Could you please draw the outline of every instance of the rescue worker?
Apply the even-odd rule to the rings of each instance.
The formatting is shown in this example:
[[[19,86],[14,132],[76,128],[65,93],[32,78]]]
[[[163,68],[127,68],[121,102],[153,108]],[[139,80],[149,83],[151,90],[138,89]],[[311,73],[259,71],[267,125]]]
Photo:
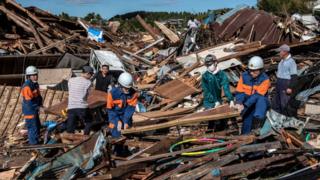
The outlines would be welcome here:
[[[22,87],[21,94],[23,98],[22,105],[22,111],[24,115],[24,119],[28,130],[28,140],[31,145],[39,144],[39,140],[40,132],[41,125],[39,117],[39,111],[41,106],[42,108],[42,97],[40,93],[38,81],[38,71],[36,67],[32,66],[28,66],[26,69],[26,80]]]
[[[236,108],[241,112],[242,120],[243,118],[242,134],[246,134],[250,133],[252,129],[257,129],[262,127],[265,121],[266,115],[267,110],[269,106],[269,101],[267,95],[268,90],[271,84],[269,78],[265,72],[263,71],[264,67],[264,63],[262,58],[257,56],[253,56],[249,61],[248,68],[249,70],[243,73],[242,74],[238,83],[236,90]]]
[[[68,116],[66,124],[67,126],[67,132],[70,133],[74,133],[78,119],[85,123],[84,135],[89,135],[92,124],[92,120],[90,116],[87,99],[88,98],[89,90],[92,84],[90,80],[94,72],[93,68],[89,66],[84,66],[82,69],[82,74],[78,77],[74,77],[69,80],[68,85],[69,94],[68,99],[67,116]]]
[[[204,99],[203,101],[203,105],[205,109],[209,109],[217,107],[222,104],[222,90],[223,90],[226,97],[231,107],[234,107],[234,103],[233,98],[234,100],[232,93],[230,92],[229,81],[226,75],[223,71],[218,68],[218,61],[216,57],[216,56],[210,54],[206,56],[205,61],[205,66],[207,67],[207,71],[202,75],[202,81],[201,83],[203,91],[203,95]],[[212,130],[213,129],[218,130],[222,130],[227,125],[222,122],[216,121],[210,121],[208,126],[208,130]]]
[[[276,92],[275,98],[273,99],[273,103],[272,105],[274,110],[281,114],[287,115],[286,109],[290,96],[293,92],[293,88],[292,85],[294,85],[296,80],[297,80],[297,66],[294,59],[291,56],[290,52],[290,48],[288,45],[284,44],[284,45],[280,46],[277,50],[281,59],[280,63],[278,64],[277,77],[277,81],[275,90]]]
[[[120,137],[121,133],[121,129],[126,129],[131,127],[132,125],[132,117],[135,111],[135,109],[138,99],[138,95],[136,91],[132,88],[133,80],[132,76],[128,73],[127,72],[123,72],[119,77],[118,79],[119,87],[112,88],[112,90],[108,93],[107,98],[107,109],[109,121],[109,128],[111,129],[111,133],[112,137],[116,138]]]

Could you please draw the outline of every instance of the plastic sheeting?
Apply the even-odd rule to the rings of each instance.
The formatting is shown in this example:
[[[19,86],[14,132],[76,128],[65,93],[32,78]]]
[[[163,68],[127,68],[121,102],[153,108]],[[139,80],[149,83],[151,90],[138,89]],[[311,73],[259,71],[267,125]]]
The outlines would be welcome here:
[[[92,50],[90,56],[90,66],[96,69],[97,71],[101,66],[101,65],[105,64],[109,65],[111,71],[112,70],[116,70],[125,71],[123,63],[120,60],[116,54],[111,51],[97,50]]]
[[[273,110],[269,110],[267,113],[267,120],[266,120],[264,125],[263,126],[260,130],[260,134],[263,135],[267,134],[273,130],[277,132],[278,132],[283,128],[294,128],[298,130],[300,130],[304,127],[305,123],[303,121],[299,120],[294,117],[288,117],[277,112]]]

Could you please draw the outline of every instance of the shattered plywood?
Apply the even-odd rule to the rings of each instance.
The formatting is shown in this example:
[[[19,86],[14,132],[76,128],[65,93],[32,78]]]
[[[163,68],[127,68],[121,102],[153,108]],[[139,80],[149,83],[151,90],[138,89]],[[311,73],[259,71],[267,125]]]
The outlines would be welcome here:
[[[39,85],[54,85],[59,83],[63,81],[63,80],[67,80],[71,78],[72,72],[71,68],[60,68],[58,69],[39,69],[39,77],[38,81]],[[57,76],[58,75],[60,76]]]
[[[155,92],[156,92],[161,96],[174,101],[175,100],[180,100],[187,96],[191,95],[197,92],[201,92],[196,88],[194,87],[189,85],[178,79],[174,79],[174,80],[168,82],[155,88]]]
[[[89,93],[88,100],[89,108],[95,108],[102,105],[106,104],[106,99],[107,93],[102,91],[96,90],[90,90]],[[51,105],[49,106],[45,106],[48,107],[44,110],[48,113],[58,116],[63,116],[62,113],[62,111],[66,110],[67,108],[68,99],[64,97],[59,103],[55,104],[51,103]]]
[[[166,36],[170,41],[170,42],[174,44],[179,42],[180,40],[178,36],[163,24],[157,21],[154,22],[158,27]]]

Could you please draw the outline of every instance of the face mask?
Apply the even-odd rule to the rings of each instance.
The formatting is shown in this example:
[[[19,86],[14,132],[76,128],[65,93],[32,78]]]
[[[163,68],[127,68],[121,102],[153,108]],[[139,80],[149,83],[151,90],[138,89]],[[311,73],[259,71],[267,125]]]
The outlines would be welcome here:
[[[214,72],[216,70],[216,66],[217,65],[213,64],[212,65],[208,67],[208,69],[210,72]]]

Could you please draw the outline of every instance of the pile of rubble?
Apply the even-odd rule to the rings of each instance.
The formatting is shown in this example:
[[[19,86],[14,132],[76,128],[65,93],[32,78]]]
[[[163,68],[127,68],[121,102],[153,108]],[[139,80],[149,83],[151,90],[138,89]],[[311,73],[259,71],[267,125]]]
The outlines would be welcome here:
[[[29,54],[33,55],[40,54],[52,54],[69,52],[73,54],[90,53],[91,48],[97,49],[102,46],[93,42],[87,41],[85,29],[75,22],[71,22],[60,18],[47,12],[37,8],[36,7],[24,8],[14,1],[12,0],[6,0],[0,4],[0,13],[1,11],[0,21],[2,25],[0,29],[0,40],[1,38],[0,48],[5,51],[0,53],[5,54]]]
[[[145,22],[141,16],[136,17],[147,33],[124,36],[104,30],[105,43],[87,39],[89,25],[83,21],[68,22],[37,8],[23,8],[12,0],[8,0],[0,5],[0,19],[11,25],[0,28],[0,48],[10,53],[25,55],[5,56],[1,57],[4,68],[14,64],[11,75],[6,68],[2,69],[0,77],[12,82],[13,76],[23,78],[23,68],[29,65],[50,69],[39,69],[39,84],[46,89],[40,90],[44,100],[45,111],[39,114],[44,128],[40,133],[45,143],[38,145],[27,145],[26,131],[22,124],[23,120],[21,105],[20,87],[4,84],[0,86],[0,152],[0,177],[7,179],[136,179],[204,179],[278,178],[282,179],[303,178],[314,179],[319,178],[320,165],[319,161],[320,137],[319,130],[320,110],[320,62],[320,40],[317,36],[307,41],[300,41],[306,28],[261,11],[246,8],[236,9],[219,18],[209,29],[200,29],[197,38],[199,49],[192,49],[187,53],[182,53],[187,33],[180,36],[160,22],[155,22],[156,28]],[[206,71],[203,60],[209,54],[214,54],[218,59],[220,69],[226,72],[233,94],[241,73],[245,71],[248,59],[256,54],[264,58],[267,73],[273,85],[276,80],[275,74],[280,60],[274,50],[280,43],[288,43],[299,70],[298,82],[289,104],[289,111],[285,116],[270,110],[267,115],[267,122],[263,128],[248,135],[239,135],[242,123],[239,112],[226,105],[204,111],[202,105],[201,75]],[[88,137],[80,131],[75,134],[61,133],[57,127],[66,120],[66,111],[68,94],[65,84],[71,76],[75,76],[82,65],[88,64],[97,70],[101,64],[109,63],[112,73],[127,71],[135,76],[135,87],[140,93],[137,110],[133,117],[133,127],[122,131],[122,138],[115,139],[110,136],[105,120],[105,114],[101,111],[106,103],[106,92],[91,90],[88,100],[94,120],[93,133]],[[207,128],[207,121],[219,121],[226,124],[226,128],[220,131],[210,132]],[[273,86],[269,91],[271,98],[274,91]],[[62,76],[52,79],[47,77],[56,77],[57,73]]]

